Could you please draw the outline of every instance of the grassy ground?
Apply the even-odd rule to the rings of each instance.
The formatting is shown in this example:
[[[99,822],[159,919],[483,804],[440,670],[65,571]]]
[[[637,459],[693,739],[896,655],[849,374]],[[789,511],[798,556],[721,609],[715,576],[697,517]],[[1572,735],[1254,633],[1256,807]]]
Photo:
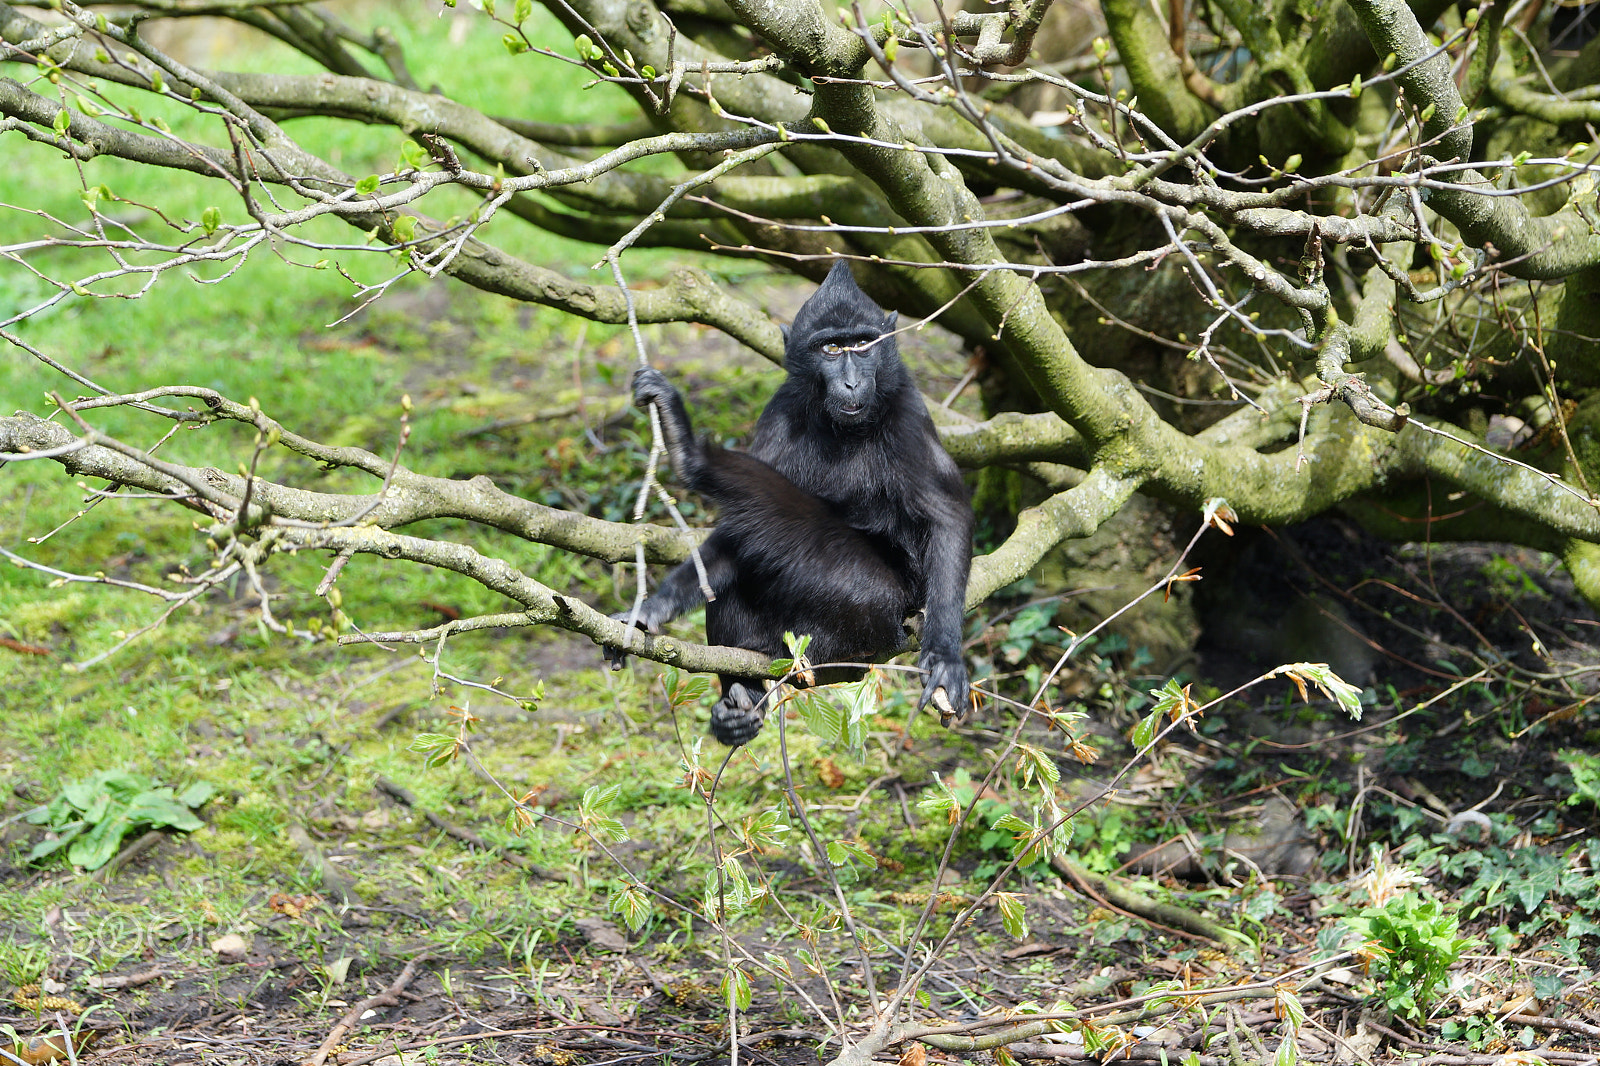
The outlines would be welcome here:
[[[27,989],[56,990],[108,1031],[88,1053],[126,1061],[303,1061],[363,997],[397,988],[337,1039],[347,1065],[403,1048],[478,1061],[704,1061],[722,1053],[727,944],[702,920],[657,902],[631,931],[607,900],[630,880],[693,902],[747,821],[783,809],[784,765],[770,736],[736,757],[719,788],[715,814],[682,781],[706,708],[690,699],[674,721],[654,667],[607,672],[587,642],[527,630],[454,641],[447,671],[539,697],[536,711],[447,681],[434,698],[428,666],[412,655],[277,637],[258,625],[249,589],[232,589],[79,671],[157,615],[141,595],[0,567],[0,968],[0,1021],[28,1036],[61,1024]],[[1266,998],[1228,1018],[1315,1061],[1359,1039],[1358,1060],[1442,1047],[1464,1064],[1537,1048],[1555,1065],[1592,1061],[1596,925],[1595,730],[1588,710],[1542,722],[1557,706],[1491,674],[1440,704],[1357,734],[1327,707],[1277,699],[1228,705],[1137,769],[1116,798],[1076,817],[1071,853],[1079,881],[1037,863],[1011,881],[1032,925],[1020,938],[996,906],[981,907],[929,977],[924,1017],[1107,1003],[1176,981],[1217,987],[1284,974],[1371,921],[1368,844],[1381,844],[1390,868],[1426,870],[1444,893],[1445,915],[1403,910],[1400,932],[1466,930],[1474,940],[1454,963],[1402,945],[1398,957],[1441,971],[1413,1022],[1402,998],[1421,986],[1392,976],[1379,956],[1337,958],[1337,974],[1294,982],[1316,1022],[1289,1034]],[[632,355],[618,332],[448,286],[409,281],[354,317],[348,280],[260,255],[222,285],[168,277],[141,300],[73,300],[19,328],[28,342],[117,391],[179,380],[249,398],[302,434],[389,453],[405,394],[415,400],[407,465],[440,476],[488,475],[509,492],[613,519],[626,516],[642,463],[636,419],[621,403]],[[841,897],[870,944],[878,989],[899,978],[898,950],[937,889],[936,935],[1008,860],[1014,835],[994,820],[1029,815],[1028,790],[1009,774],[975,796],[1000,742],[1001,712],[958,734],[938,731],[892,690],[858,755],[824,747],[791,722],[789,762],[821,840],[852,843],[825,860],[807,840],[741,856],[740,866],[774,895],[730,924],[737,945],[761,960],[769,949],[801,976],[785,989],[754,967],[750,1057],[811,1062],[824,1027],[800,993],[855,1020],[871,1009],[860,965],[836,923]],[[153,500],[86,504],[43,462],[0,467],[0,545],[52,568],[153,582],[208,555],[189,517]],[[48,837],[33,813],[112,770],[174,787],[208,786],[197,829],[162,834],[99,877],[29,853]],[[1430,556],[1456,607],[1515,657],[1528,631],[1578,660],[1584,652],[1570,590],[1531,552]],[[615,95],[533,80],[481,26],[436,52],[419,8],[396,23],[418,76],[544,119],[605,121],[625,115]],[[480,587],[443,573],[361,560],[342,578],[343,610],[364,628],[406,628],[505,608]],[[738,437],[772,386],[770,368],[703,331],[683,327],[649,334],[714,434]],[[1368,721],[1402,713],[1474,668],[1450,615],[1396,599],[1391,650],[1426,660],[1429,676],[1385,660],[1368,686]],[[1090,747],[1115,769],[1131,754],[1124,734],[1151,708],[1139,650],[1109,639],[1093,646],[1065,687]],[[1142,918],[1093,875],[1123,873],[1138,849],[1180,840],[1232,867],[1212,885],[1181,885],[1152,859],[1142,889],[1243,933],[1248,946],[1232,951]],[[606,568],[456,522],[432,522],[416,532],[465,541],[589,602],[614,608],[630,591]],[[973,621],[973,662],[1022,679],[1054,659],[1064,640],[1044,608]],[[81,218],[75,174],[47,151],[9,140],[0,200]],[[191,218],[220,198],[203,184],[96,161],[85,179]],[[386,169],[400,148],[392,131],[301,123],[294,131],[356,173]],[[276,614],[304,629],[331,609],[311,593],[327,560],[284,560],[268,577]],[[70,384],[14,347],[0,361],[0,406],[47,412],[44,393]],[[171,437],[163,455],[228,465],[249,454],[236,428],[213,426]],[[507,223],[497,238],[532,260],[582,273],[595,251]],[[937,794],[936,774],[982,815],[959,835],[945,880],[933,883],[949,822],[918,802]],[[1094,795],[1112,772],[1067,757],[1059,735],[1037,734],[1070,801]],[[477,714],[471,759],[427,769],[413,737],[457,731],[463,706]],[[270,452],[263,475],[310,488],[354,489],[356,479]],[[48,291],[10,263],[0,270],[0,318]],[[148,447],[165,429],[131,412],[105,411],[97,426]],[[937,392],[962,372],[959,355],[919,352],[916,371]],[[1192,1049],[1205,1064],[1262,1057],[1228,1050],[1215,1013]],[[1280,844],[1322,863],[1279,881],[1255,871]],[[488,774],[551,818],[521,835],[506,823],[511,807]],[[1425,593],[1415,555],[1383,551],[1384,578]],[[0,241],[22,239],[46,224],[19,210],[0,210]],[[248,65],[250,43],[226,36],[190,40]],[[339,264],[369,283],[384,277],[385,260],[355,254]],[[636,280],[683,259],[646,252],[631,258]],[[35,262],[54,276],[90,266],[53,251]],[[1483,801],[1484,817],[1445,831],[1445,819]],[[610,842],[598,815],[615,819],[628,838]],[[550,418],[492,429],[532,410]],[[602,810],[588,790],[615,788]]]

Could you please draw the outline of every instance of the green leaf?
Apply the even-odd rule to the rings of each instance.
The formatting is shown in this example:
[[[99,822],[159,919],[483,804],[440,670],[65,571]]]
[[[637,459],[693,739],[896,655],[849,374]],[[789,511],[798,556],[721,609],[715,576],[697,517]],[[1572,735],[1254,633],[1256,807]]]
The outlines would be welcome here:
[[[853,862],[858,862],[870,869],[876,869],[879,861],[860,841],[851,839],[837,839],[827,843],[825,847],[830,863],[836,867],[844,866]]]
[[[1307,1022],[1307,1014],[1298,996],[1286,986],[1278,986],[1275,991],[1275,1013],[1285,1021],[1292,1031],[1297,1030]]]
[[[1531,916],[1544,899],[1557,893],[1562,873],[1566,865],[1566,860],[1560,857],[1535,853],[1537,857],[1529,856],[1515,881],[1512,889],[1524,911]]]
[[[424,733],[416,735],[407,750],[423,754],[425,767],[434,768],[447,764],[456,757],[459,747],[457,737],[441,734]]]
[[[675,668],[669,666],[664,676],[664,685],[670,705],[675,709],[699,702],[710,691],[710,680],[703,676],[684,676]]]
[[[57,135],[65,135],[69,130],[71,118],[70,114],[65,108],[61,108],[55,115],[52,120],[52,128]]]
[[[728,969],[724,974],[720,989],[724,1001],[740,1011],[749,1009],[752,999],[751,988],[748,977],[741,969],[735,966]]]
[[[858,726],[879,709],[881,693],[876,679],[870,675],[858,682],[830,686],[830,691],[842,704],[847,723],[851,726]]]
[[[1363,714],[1360,700],[1361,689],[1344,681],[1325,663],[1301,663],[1283,665],[1271,673],[1287,676],[1300,688],[1301,694],[1305,696],[1305,683],[1310,682],[1327,697],[1333,700],[1354,719],[1359,720]]]
[[[411,169],[423,169],[431,160],[429,153],[414,141],[407,139],[402,142],[400,150],[400,156],[403,167]]]
[[[942,813],[953,816],[960,806],[949,785],[945,783],[938,773],[933,773],[935,788],[926,792],[917,802],[917,808],[930,814]]]
[[[1041,790],[1050,791],[1060,780],[1060,769],[1052,756],[1040,749],[1025,744],[1019,746],[1018,767],[1024,787],[1031,785],[1035,776],[1039,778]]]
[[[591,59],[591,54],[597,51],[590,37],[586,34],[581,34],[576,37],[574,42],[578,58],[587,61]]]
[[[814,690],[804,690],[795,694],[792,701],[810,731],[827,745],[841,746],[847,743],[849,731],[845,711]]]
[[[189,809],[172,798],[170,789],[164,788],[142,794],[134,799],[125,809],[121,816],[133,826],[169,827],[189,832],[202,828],[203,824]]]
[[[126,799],[155,787],[154,782],[145,776],[125,771],[113,770],[99,773],[92,780],[110,792]]]
[[[198,808],[207,802],[215,793],[215,788],[210,783],[201,781],[191,785],[187,788],[177,797],[179,802],[190,808]]]
[[[533,8],[532,0],[516,0],[513,11],[513,22],[519,25],[523,23],[531,16]]]
[[[208,206],[202,212],[201,221],[202,229],[207,236],[213,235],[219,227],[221,219],[220,210],[214,206]]]
[[[629,882],[612,890],[607,908],[612,912],[621,915],[631,930],[637,932],[649,917],[651,912],[651,905],[649,897],[643,886],[635,882]]]
[[[98,799],[103,801],[107,796],[99,782],[70,782],[62,788],[61,797],[74,808],[80,811],[88,811]]]
[[[86,822],[77,822],[68,826],[58,829],[56,838],[38,842],[30,852],[27,861],[31,863],[48,856],[69,845],[90,825]]]
[[[1131,735],[1132,744],[1139,751],[1145,750],[1154,740],[1158,732],[1161,717],[1163,713],[1162,708],[1158,705],[1136,725]]]
[[[408,243],[415,239],[415,234],[417,220],[416,216],[402,215],[396,219],[391,228],[397,243]]]
[[[1003,927],[1008,934],[1020,940],[1027,936],[1029,929],[1026,919],[1024,902],[1018,894],[1010,893],[995,893],[995,898],[1002,920]]]
[[[93,871],[105,865],[116,853],[122,839],[132,828],[126,819],[114,817],[100,822],[86,833],[73,841],[67,852],[68,863]]]
[[[363,178],[358,181],[355,186],[355,192],[359,195],[369,195],[375,192],[379,187],[380,183],[380,179],[378,175],[374,174]]]
[[[591,786],[586,789],[580,804],[580,810],[585,815],[607,813],[620,795],[620,784],[614,783],[606,786]]]
[[[774,850],[784,845],[784,836],[793,828],[784,822],[782,812],[777,809],[768,809],[745,821],[742,834],[743,839],[749,846],[765,850]]]
[[[520,35],[512,33],[505,33],[502,38],[503,45],[511,55],[517,55],[527,51],[529,47],[527,43]]]
[[[607,816],[597,816],[586,820],[585,827],[598,839],[607,843],[618,843],[628,839],[628,834],[626,828],[620,820]]]

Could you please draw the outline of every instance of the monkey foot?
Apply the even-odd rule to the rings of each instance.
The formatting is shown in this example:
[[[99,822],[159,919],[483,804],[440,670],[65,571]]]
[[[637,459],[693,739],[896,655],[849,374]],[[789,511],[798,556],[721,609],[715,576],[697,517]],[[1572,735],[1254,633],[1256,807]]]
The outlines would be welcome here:
[[[741,683],[734,682],[727,684],[723,696],[711,709],[710,731],[718,742],[731,747],[743,746],[755,738],[763,727],[766,710],[765,693]]]

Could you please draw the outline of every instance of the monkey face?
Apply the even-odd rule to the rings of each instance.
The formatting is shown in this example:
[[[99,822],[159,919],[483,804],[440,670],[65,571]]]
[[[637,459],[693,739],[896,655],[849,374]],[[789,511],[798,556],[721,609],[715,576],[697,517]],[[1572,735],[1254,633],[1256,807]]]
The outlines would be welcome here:
[[[893,340],[885,342],[875,331],[872,336],[864,337],[857,335],[826,341],[819,346],[817,368],[819,383],[823,392],[823,404],[832,420],[841,425],[852,425],[872,420],[879,405],[877,386],[878,369],[882,350],[887,347],[889,356],[894,357]]]
[[[833,422],[841,427],[869,424],[876,418],[883,401],[883,387],[900,379],[892,370],[900,365],[893,335],[897,315],[884,313],[857,285],[847,265],[840,262],[800,310],[786,336],[786,367],[792,379],[810,382],[813,395]]]

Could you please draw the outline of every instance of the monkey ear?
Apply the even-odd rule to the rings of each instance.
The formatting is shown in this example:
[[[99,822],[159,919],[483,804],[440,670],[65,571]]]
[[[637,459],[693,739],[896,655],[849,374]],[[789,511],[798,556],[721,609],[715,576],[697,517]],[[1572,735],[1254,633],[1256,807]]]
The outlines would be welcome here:
[[[891,333],[896,329],[898,320],[898,312],[894,311],[889,311],[886,315],[883,325],[883,330],[885,334]]]
[[[780,323],[779,326],[782,336],[786,344],[789,338],[791,326],[789,325]]]

